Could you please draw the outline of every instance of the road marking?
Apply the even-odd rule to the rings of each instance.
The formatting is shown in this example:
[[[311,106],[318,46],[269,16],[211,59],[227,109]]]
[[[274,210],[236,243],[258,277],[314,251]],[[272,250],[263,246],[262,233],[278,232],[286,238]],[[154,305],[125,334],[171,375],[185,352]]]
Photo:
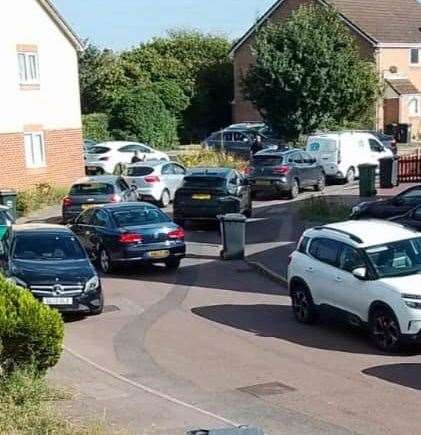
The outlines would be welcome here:
[[[86,357],[71,349],[66,346],[62,347],[74,357],[84,362],[116,379],[142,390],[148,393],[161,398],[169,402],[192,410],[225,423],[234,427],[241,427],[242,425],[219,415],[203,409],[196,406],[173,397],[159,391],[137,382],[133,381],[98,364]]]

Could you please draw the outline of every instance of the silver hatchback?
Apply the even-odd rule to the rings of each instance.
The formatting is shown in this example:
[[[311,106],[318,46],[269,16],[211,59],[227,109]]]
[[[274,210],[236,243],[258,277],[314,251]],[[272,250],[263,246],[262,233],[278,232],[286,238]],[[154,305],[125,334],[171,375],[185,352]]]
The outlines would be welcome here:
[[[187,171],[182,165],[174,162],[152,161],[147,162],[139,162],[134,164],[128,165],[126,173],[126,180],[129,185],[135,187],[140,200],[153,202],[164,208],[174,199],[175,193],[182,185]]]

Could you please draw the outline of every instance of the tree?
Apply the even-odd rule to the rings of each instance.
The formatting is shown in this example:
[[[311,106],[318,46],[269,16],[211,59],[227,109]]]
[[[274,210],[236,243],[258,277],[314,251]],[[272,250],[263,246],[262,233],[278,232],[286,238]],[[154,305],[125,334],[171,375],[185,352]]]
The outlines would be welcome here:
[[[128,140],[136,140],[163,149],[170,148],[178,143],[177,132],[177,123],[176,119],[166,108],[164,103],[152,89],[141,87],[136,87],[123,91],[114,101],[111,110],[109,121],[113,136],[117,139]]]
[[[279,24],[269,24],[259,32],[254,47],[256,62],[250,69],[243,83],[246,96],[260,111],[265,121],[286,140],[295,140],[302,134],[307,134],[315,130],[341,126],[366,124],[373,115],[375,104],[379,96],[380,85],[374,64],[362,58],[355,41],[349,30],[340,19],[336,10],[330,7],[316,6],[302,6],[286,22]]]
[[[84,138],[90,139],[98,142],[102,142],[106,141],[110,139],[108,120],[107,114],[103,113],[93,113],[82,116],[83,126],[83,132]]]

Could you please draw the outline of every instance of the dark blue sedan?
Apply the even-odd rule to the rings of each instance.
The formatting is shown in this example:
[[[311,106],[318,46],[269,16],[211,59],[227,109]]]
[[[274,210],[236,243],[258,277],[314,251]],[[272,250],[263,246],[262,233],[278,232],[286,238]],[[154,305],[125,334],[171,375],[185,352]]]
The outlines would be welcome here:
[[[162,263],[171,269],[178,269],[181,260],[185,255],[186,250],[184,238],[184,230],[173,222],[169,217],[156,206],[146,203],[121,203],[119,204],[109,204],[87,210],[80,215],[75,222],[72,229],[82,242],[92,259],[96,260],[104,273],[111,273],[119,264],[130,263]]]

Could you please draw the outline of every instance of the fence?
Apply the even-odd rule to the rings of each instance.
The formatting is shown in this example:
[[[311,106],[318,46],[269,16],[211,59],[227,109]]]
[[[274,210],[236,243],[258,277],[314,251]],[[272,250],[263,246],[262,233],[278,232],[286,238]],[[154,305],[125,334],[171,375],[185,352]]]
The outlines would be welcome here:
[[[404,155],[399,158],[398,177],[398,182],[421,182],[421,156],[418,151],[417,154],[411,155]]]

